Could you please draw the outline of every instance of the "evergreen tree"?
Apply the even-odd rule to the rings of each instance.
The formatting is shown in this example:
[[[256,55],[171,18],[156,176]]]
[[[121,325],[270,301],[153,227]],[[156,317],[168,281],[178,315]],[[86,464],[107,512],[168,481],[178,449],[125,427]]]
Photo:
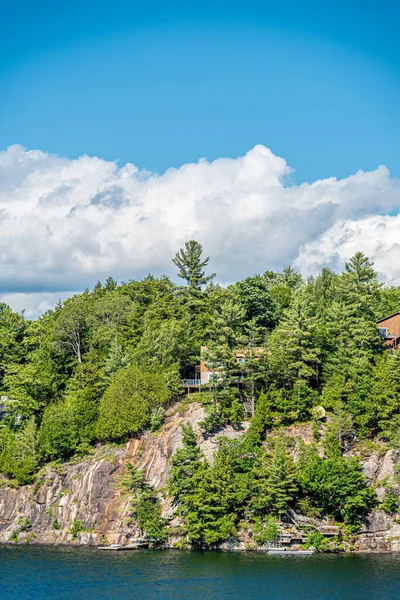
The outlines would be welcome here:
[[[349,405],[355,421],[359,436],[374,436],[379,434],[386,439],[398,443],[400,431],[400,355],[396,353],[385,353],[378,356],[374,365],[370,371],[364,395],[355,393],[351,397]]]
[[[296,417],[305,416],[311,403],[310,388],[317,386],[320,360],[320,352],[317,325],[312,298],[310,298],[306,288],[300,287],[295,291],[290,308],[286,311],[282,320],[276,331],[271,334],[269,345],[270,350],[269,363],[271,371],[272,381],[279,382],[281,387],[293,390],[294,401],[296,408]]]
[[[264,330],[270,329],[274,327],[277,321],[277,306],[272,297],[264,278],[257,274],[256,276],[247,278],[237,283],[231,288],[241,306],[246,310],[246,321],[254,320],[258,327]]]
[[[207,284],[215,277],[215,273],[208,276],[205,275],[204,268],[208,265],[209,257],[202,259],[203,249],[201,244],[191,239],[190,241],[185,243],[185,249],[181,248],[176,254],[172,262],[179,268],[178,276],[186,281],[189,287],[194,290],[200,290],[202,286]]]
[[[60,457],[64,459],[69,457],[74,451],[77,445],[78,439],[72,408],[67,402],[63,401],[50,405],[45,409],[38,436],[40,454],[45,459],[53,460]]]
[[[154,372],[143,372],[135,366],[131,366],[119,371],[104,394],[100,402],[98,428],[98,435],[100,439],[118,440],[139,431],[148,423],[152,408],[165,404],[170,397],[170,391],[162,374]]]
[[[104,371],[104,375],[107,382],[111,380],[118,370],[125,367],[129,365],[130,360],[128,354],[124,351],[123,347],[119,344],[116,338],[114,338],[111,344],[107,358],[105,362]]]
[[[378,282],[377,275],[373,268],[373,264],[362,252],[357,252],[346,265],[337,287],[337,299],[332,304],[328,311],[328,333],[330,337],[331,350],[326,371],[326,376],[336,373],[345,374],[347,378],[354,379],[363,373],[368,372],[373,355],[379,349],[380,343],[377,333],[376,318],[379,305],[381,284]]]
[[[377,504],[376,495],[373,489],[368,486],[359,463],[355,458],[347,459],[341,456],[333,456],[323,459],[314,453],[311,461],[302,459],[299,463],[299,481],[304,492],[315,505],[326,514],[349,523],[358,523],[360,517],[370,511]]]
[[[121,482],[126,491],[133,495],[131,502],[132,516],[139,528],[141,534],[159,543],[161,543],[167,539],[168,535],[166,527],[166,522],[161,516],[161,505],[157,495],[152,485],[146,480],[145,473],[128,463],[127,466],[127,473]]]
[[[172,496],[174,504],[176,505],[180,514],[185,515],[190,508],[191,502],[191,498],[194,493],[193,477],[204,461],[204,457],[197,443],[196,435],[191,425],[187,425],[182,425],[182,448],[178,448],[171,459],[171,467],[168,482],[168,493]]]
[[[293,460],[287,452],[283,438],[278,438],[275,442],[272,453],[268,454],[264,451],[261,452],[259,458],[254,467],[254,478],[253,482],[251,506],[258,514],[266,514],[272,512],[281,514],[287,510],[288,506],[293,500],[297,491],[298,487],[296,480],[296,468]]]
[[[235,471],[233,458],[227,448],[220,448],[214,459],[214,464],[210,467],[207,463],[203,463],[193,476],[194,493],[191,498],[190,505],[185,521],[185,525],[191,540],[198,544],[212,545],[220,542],[234,535],[240,516],[240,511],[248,494],[247,478]]]

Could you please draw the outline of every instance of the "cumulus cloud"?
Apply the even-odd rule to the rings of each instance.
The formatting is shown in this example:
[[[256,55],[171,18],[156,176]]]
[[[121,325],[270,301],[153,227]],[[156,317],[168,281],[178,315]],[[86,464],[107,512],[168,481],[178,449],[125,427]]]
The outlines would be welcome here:
[[[390,285],[400,285],[400,215],[390,216],[375,215],[367,218],[354,221],[346,220],[337,223],[326,231],[319,239],[305,245],[301,250],[295,262],[295,266],[305,275],[317,273],[323,265],[338,271],[342,266],[356,251],[361,250],[374,261],[375,267],[382,281]]]
[[[2,296],[18,309],[26,301],[32,314],[75,290],[80,290],[111,274],[119,280],[140,277],[148,272],[174,274],[171,258],[179,247],[189,238],[199,239],[211,257],[210,266],[224,282],[294,262],[305,273],[313,272],[326,263],[338,267],[352,249],[365,249],[392,281],[400,281],[399,269],[387,257],[397,255],[397,241],[400,222],[396,215],[400,205],[400,181],[391,178],[384,165],[371,172],[360,171],[342,180],[331,178],[294,186],[290,182],[291,170],[283,158],[276,156],[266,147],[258,144],[244,156],[235,159],[221,158],[211,162],[203,160],[158,174],[140,170],[132,164],[122,166],[93,157],[83,156],[75,161],[38,151],[28,151],[20,146],[13,146],[0,153],[0,289]]]

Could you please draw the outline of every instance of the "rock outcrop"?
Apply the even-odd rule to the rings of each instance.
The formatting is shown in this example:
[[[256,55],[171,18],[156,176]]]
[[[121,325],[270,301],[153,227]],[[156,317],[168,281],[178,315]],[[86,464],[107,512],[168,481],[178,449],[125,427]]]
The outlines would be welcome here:
[[[162,428],[156,433],[147,432],[139,439],[132,439],[125,446],[119,447],[104,446],[97,448],[95,454],[84,460],[47,467],[34,484],[16,489],[7,486],[0,489],[0,542],[7,542],[11,539],[43,544],[83,544],[88,545],[125,543],[138,532],[126,522],[129,511],[129,499],[122,494],[118,484],[127,462],[132,462],[146,473],[146,477],[157,490],[162,489],[168,479],[169,459],[181,443],[181,424],[191,423],[198,434],[198,441],[207,458],[211,461],[216,448],[216,438],[221,434],[233,438],[240,436],[247,424],[239,431],[229,427],[207,438],[201,436],[198,424],[204,417],[204,409],[194,402],[188,405],[181,413],[171,410]],[[172,507],[163,499],[163,511],[165,516],[170,515]]]
[[[0,488],[0,542],[17,541],[44,544],[75,544],[80,545],[125,544],[138,533],[128,519],[130,510],[129,498],[122,493],[119,483],[128,461],[145,471],[147,479],[160,492],[167,482],[170,457],[181,444],[181,425],[191,423],[198,436],[198,442],[207,459],[212,462],[217,446],[217,438],[222,434],[233,439],[242,436],[249,423],[243,423],[241,428],[228,427],[211,436],[202,436],[198,423],[204,418],[204,410],[198,403],[191,403],[181,410],[176,407],[170,410],[162,428],[156,433],[145,432],[140,438],[131,439],[125,446],[99,446],[91,456],[76,462],[47,466],[34,484],[15,489],[11,487]],[[382,510],[374,510],[364,520],[355,544],[356,550],[372,552],[400,551],[400,519],[389,515]],[[388,482],[395,482],[397,474],[396,467],[399,463],[398,453],[392,450],[382,453],[373,453],[361,460],[365,474],[370,484],[375,487],[380,501],[384,499]],[[297,439],[292,452],[296,456],[300,438],[309,444],[312,440],[312,429],[310,423],[287,428],[284,433]],[[237,540],[228,540],[222,547],[226,549],[244,549],[255,546],[247,531],[242,530]],[[173,514],[170,502],[161,495],[163,516],[172,518]]]

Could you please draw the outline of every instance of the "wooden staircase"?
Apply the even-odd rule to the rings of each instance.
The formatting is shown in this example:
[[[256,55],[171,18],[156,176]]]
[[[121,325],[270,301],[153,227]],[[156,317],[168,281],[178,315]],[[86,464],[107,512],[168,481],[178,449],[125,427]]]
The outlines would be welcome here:
[[[300,527],[304,526],[312,528],[317,531],[318,531],[323,535],[328,537],[338,535],[340,534],[340,528],[336,526],[329,525],[328,521],[325,517],[322,521],[302,515],[300,515],[293,510],[289,508],[286,512],[287,518],[295,525]]]

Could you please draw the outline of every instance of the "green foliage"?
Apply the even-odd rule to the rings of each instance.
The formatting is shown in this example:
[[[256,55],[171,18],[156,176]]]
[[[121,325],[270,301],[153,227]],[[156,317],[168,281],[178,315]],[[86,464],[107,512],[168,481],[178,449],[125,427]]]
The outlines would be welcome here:
[[[294,411],[297,419],[307,417],[313,401],[309,390],[316,383],[320,366],[320,343],[314,303],[307,288],[301,287],[294,292],[291,305],[286,311],[278,327],[270,337],[269,347],[271,352],[269,363],[274,382],[292,392],[293,403],[288,408]]]
[[[27,531],[31,529],[32,527],[32,525],[30,520],[28,517],[20,516],[17,521],[17,525],[18,525],[20,531]]]
[[[203,269],[208,265],[209,258],[202,259],[203,248],[201,244],[193,240],[191,240],[185,244],[185,248],[178,251],[174,257],[173,262],[179,269],[178,276],[186,281],[189,287],[195,290],[200,290],[202,285],[204,285],[211,281],[215,277],[215,273],[209,276],[206,276]]]
[[[195,433],[191,425],[182,425],[182,448],[177,449],[171,460],[171,467],[168,482],[168,491],[171,496],[176,507],[181,514],[185,514],[190,506],[191,498],[194,492],[194,487],[193,478],[195,474],[204,462],[204,458],[198,445]]]
[[[253,535],[254,539],[258,545],[274,542],[279,538],[279,528],[276,517],[273,515],[266,515],[264,518],[256,517],[254,521],[253,528]]]
[[[199,422],[199,425],[204,432],[208,433],[212,433],[216,431],[222,427],[225,422],[223,418],[220,406],[212,405],[205,405],[205,418]]]
[[[166,521],[161,518],[161,506],[155,490],[147,481],[145,477],[144,472],[137,469],[132,465],[128,463],[127,468],[127,473],[123,481],[124,487],[132,496],[131,506],[132,510],[132,515],[138,526],[142,534],[160,544],[167,539],[168,535],[166,527]]]
[[[162,426],[164,418],[165,411],[163,407],[158,407],[152,411],[150,418],[150,430],[153,432],[158,430]]]
[[[184,432],[185,439],[183,451],[178,451],[172,459],[173,466],[168,487],[179,507],[180,514],[184,515],[185,527],[189,537],[195,545],[208,546],[217,544],[235,534],[237,525],[244,507],[245,500],[248,496],[249,473],[248,460],[244,460],[248,455],[249,449],[244,442],[237,443],[222,439],[219,445],[219,449],[211,466],[203,459],[195,443],[194,433],[189,429]],[[252,455],[249,462],[254,461]]]
[[[304,545],[305,549],[313,548],[318,551],[322,551],[327,549],[330,543],[329,539],[325,538],[319,531],[312,531],[307,537],[306,541]]]
[[[386,490],[384,499],[380,506],[383,510],[390,514],[396,513],[399,508],[399,493],[398,489],[393,486],[389,486]]]
[[[240,441],[221,441],[213,465],[209,465],[199,450],[193,432],[183,432],[183,446],[172,459],[169,491],[182,517],[191,540],[200,545],[212,545],[234,534],[242,517],[258,525],[262,536],[266,523],[290,506],[303,507],[310,514],[324,513],[357,526],[358,519],[377,503],[373,491],[367,486],[357,461],[343,457],[362,443],[400,448],[400,354],[383,347],[377,332],[376,319],[400,309],[400,288],[381,286],[371,262],[359,251],[348,261],[341,275],[324,268],[316,278],[305,280],[289,266],[279,273],[268,271],[261,275],[252,275],[226,288],[213,283],[201,245],[192,240],[173,257],[186,287],[174,285],[168,277],[147,276],[142,280],[118,284],[112,277],[81,294],[75,295],[32,323],[0,302],[0,471],[6,484],[15,487],[34,481],[35,474],[47,461],[76,460],[92,451],[98,441],[122,442],[148,427],[155,432],[162,424],[166,403],[183,397],[182,379],[192,378],[202,345],[207,348],[203,356],[213,374],[209,393],[185,396],[181,408],[194,398],[206,407],[202,436],[212,436],[225,426],[242,427],[244,405],[255,402],[255,414]],[[275,434],[277,429],[312,419],[321,458],[314,447],[302,450],[296,467],[283,437]],[[142,482],[134,517],[161,539],[165,536],[155,493]],[[390,512],[395,510],[395,494],[389,489],[381,507]],[[243,353],[239,364],[234,354],[238,349]]]
[[[149,422],[151,410],[166,403],[170,397],[170,393],[164,377],[161,373],[143,372],[133,365],[118,372],[100,402],[100,411],[98,425],[98,435],[100,439],[118,440],[137,433]]]
[[[45,410],[39,431],[38,439],[39,443],[39,451],[42,457],[47,460],[53,460],[59,457],[66,458],[73,454],[78,441],[76,427],[72,408],[69,403],[62,401],[48,406]]]
[[[271,513],[282,514],[293,500],[298,489],[296,468],[294,463],[287,451],[285,445],[283,438],[279,438],[274,442],[274,447],[271,453],[261,452],[254,466],[253,471],[252,495],[251,506],[257,514],[266,514]]]
[[[70,533],[72,536],[72,540],[74,540],[77,538],[78,534],[84,531],[83,522],[78,519],[74,519],[71,524],[70,529]]]
[[[31,483],[38,464],[37,441],[37,433],[35,421],[31,418],[24,429],[17,432],[13,432],[6,428],[0,429],[0,472],[16,477],[18,483],[22,485],[24,484]]]
[[[246,321],[253,320],[256,325],[264,329],[270,329],[277,323],[277,307],[265,281],[261,276],[254,276],[237,283],[232,288],[235,295],[238,301],[245,311]]]
[[[376,495],[373,489],[368,486],[359,463],[355,458],[347,459],[341,456],[334,456],[323,459],[316,452],[309,454],[300,461],[299,476],[299,482],[304,494],[310,498],[325,514],[351,524],[357,522],[359,518],[373,508],[377,502]]]
[[[18,541],[18,533],[15,531],[13,531],[10,536],[9,539],[10,543],[11,542],[17,543]]]

